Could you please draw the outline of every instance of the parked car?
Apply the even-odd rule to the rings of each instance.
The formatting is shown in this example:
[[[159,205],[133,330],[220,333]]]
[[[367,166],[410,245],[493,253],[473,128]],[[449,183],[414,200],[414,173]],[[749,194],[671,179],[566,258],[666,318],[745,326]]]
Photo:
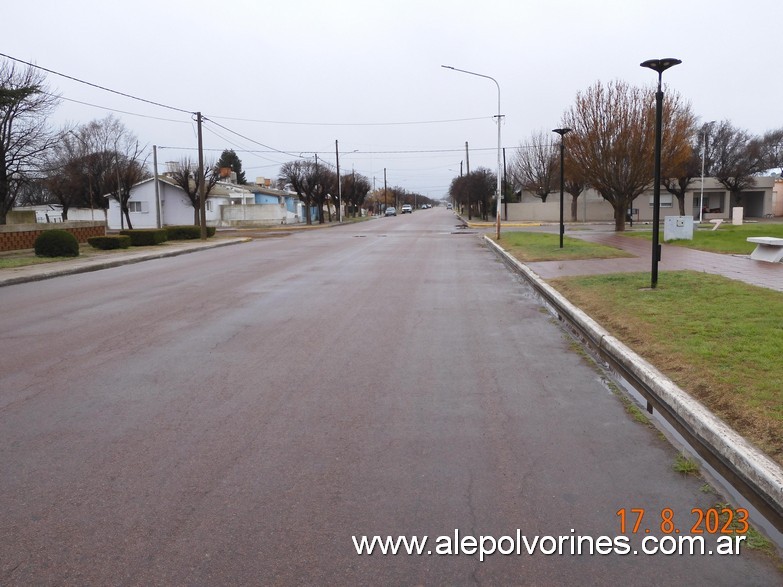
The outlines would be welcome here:
[[[397,214],[396,209],[393,207],[387,207],[385,211],[385,216],[396,216]]]
[[[408,213],[412,213],[412,206],[409,204],[403,204],[401,211],[403,214]]]

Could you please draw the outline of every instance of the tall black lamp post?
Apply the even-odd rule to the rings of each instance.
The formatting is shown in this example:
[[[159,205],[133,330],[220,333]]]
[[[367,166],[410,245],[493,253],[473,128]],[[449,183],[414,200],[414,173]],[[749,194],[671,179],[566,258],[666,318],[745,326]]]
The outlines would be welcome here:
[[[655,145],[654,188],[653,217],[651,286],[651,288],[656,288],[658,275],[658,263],[661,257],[661,249],[659,243],[660,197],[660,191],[662,119],[663,94],[662,87],[662,72],[683,62],[679,59],[669,58],[647,60],[639,65],[651,69],[658,73],[658,83],[656,95]]]
[[[560,231],[559,245],[561,249],[563,248],[564,232],[564,135],[573,130],[569,128],[558,128],[551,131],[561,135],[560,146],[560,213],[559,217],[560,225],[559,229]]]

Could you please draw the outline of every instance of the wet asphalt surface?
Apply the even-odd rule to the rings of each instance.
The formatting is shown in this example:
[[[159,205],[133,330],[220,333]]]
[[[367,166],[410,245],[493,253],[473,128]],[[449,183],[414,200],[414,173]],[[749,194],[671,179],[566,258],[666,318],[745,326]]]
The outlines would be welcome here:
[[[634,422],[597,372],[519,281],[474,236],[456,228],[453,214],[436,208],[408,215],[254,242],[177,257],[3,288],[0,321],[0,585],[522,585],[607,584],[780,585],[783,577],[768,558],[743,548],[741,556],[494,554],[481,563],[477,554],[435,555],[437,536],[476,536],[617,536],[620,509],[645,508],[645,520],[629,543],[638,551],[645,533],[661,537],[661,512],[669,507],[683,535],[694,524],[693,508],[712,508],[722,497],[703,491],[704,480],[672,471],[676,451],[652,429]],[[365,535],[428,536],[431,555],[357,555],[352,538]]]

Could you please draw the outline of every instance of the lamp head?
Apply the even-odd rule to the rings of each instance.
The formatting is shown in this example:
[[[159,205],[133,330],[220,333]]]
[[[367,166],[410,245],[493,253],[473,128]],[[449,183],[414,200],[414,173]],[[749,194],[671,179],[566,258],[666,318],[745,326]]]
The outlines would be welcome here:
[[[672,58],[665,58],[661,59],[653,59],[642,62],[640,65],[642,67],[648,68],[653,70],[660,74],[664,71],[674,66],[682,63],[682,61],[678,59]]]
[[[572,131],[572,129],[568,128],[560,128],[556,129],[553,129],[552,132],[554,132],[562,136]]]

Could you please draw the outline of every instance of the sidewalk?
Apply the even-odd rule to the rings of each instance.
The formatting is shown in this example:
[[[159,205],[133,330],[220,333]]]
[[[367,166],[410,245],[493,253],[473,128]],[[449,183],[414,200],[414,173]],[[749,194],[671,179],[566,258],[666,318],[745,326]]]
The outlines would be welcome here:
[[[713,253],[676,246],[663,244],[661,260],[658,266],[659,271],[676,270],[690,270],[722,275],[728,278],[783,292],[783,263],[773,263],[751,260],[748,256]],[[652,248],[651,241],[618,235],[613,233],[589,232],[570,232],[568,236],[618,248],[636,256],[631,258],[597,259],[565,261],[530,262],[525,264],[543,279],[550,279],[567,276],[601,274],[623,272],[651,272],[652,260]]]
[[[150,247],[139,247],[87,257],[78,257],[67,260],[0,270],[0,287],[26,282],[43,280],[65,275],[94,271],[154,259],[176,256],[208,249],[232,245],[250,241],[250,238],[214,238],[207,241],[169,241],[161,245]]]

